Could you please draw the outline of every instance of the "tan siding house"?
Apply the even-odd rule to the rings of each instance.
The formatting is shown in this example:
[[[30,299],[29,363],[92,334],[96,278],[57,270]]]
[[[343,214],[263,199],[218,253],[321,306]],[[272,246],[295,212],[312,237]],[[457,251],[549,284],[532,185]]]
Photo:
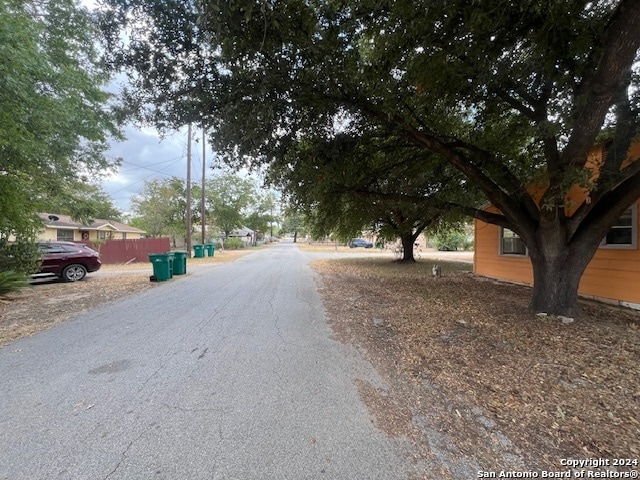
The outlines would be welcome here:
[[[44,221],[44,229],[38,239],[46,241],[100,241],[122,239],[140,239],[146,232],[117,221],[102,219],[96,219],[93,223],[86,225],[72,220],[70,216],[56,214],[42,213],[38,215]]]

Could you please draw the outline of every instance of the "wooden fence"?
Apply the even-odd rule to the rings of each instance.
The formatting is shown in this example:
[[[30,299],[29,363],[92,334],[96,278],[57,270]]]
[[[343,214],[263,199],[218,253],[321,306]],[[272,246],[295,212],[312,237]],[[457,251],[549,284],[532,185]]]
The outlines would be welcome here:
[[[149,262],[148,254],[153,253],[164,253],[170,251],[170,240],[167,236],[160,238],[135,239],[115,240],[108,240],[103,244],[98,246],[94,245],[90,242],[81,242],[100,252],[100,259],[103,264],[128,263],[139,262]]]

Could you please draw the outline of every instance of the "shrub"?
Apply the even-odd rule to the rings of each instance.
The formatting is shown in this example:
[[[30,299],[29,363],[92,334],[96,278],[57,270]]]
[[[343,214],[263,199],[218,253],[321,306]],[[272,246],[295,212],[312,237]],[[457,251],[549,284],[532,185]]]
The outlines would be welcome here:
[[[6,295],[7,293],[14,292],[29,286],[29,283],[26,276],[23,274],[12,271],[0,271],[0,296]]]
[[[4,238],[0,239],[0,271],[5,272],[16,272],[27,275],[39,272],[41,261],[41,256],[35,243],[30,241],[18,241],[11,243]]]
[[[227,238],[224,242],[225,249],[239,249],[244,247],[243,241],[238,238],[234,237],[230,238]]]
[[[430,236],[429,241],[433,247],[439,250],[447,250],[454,251],[460,249],[465,250],[473,246],[473,240],[466,234],[464,230],[458,229],[444,229]]]

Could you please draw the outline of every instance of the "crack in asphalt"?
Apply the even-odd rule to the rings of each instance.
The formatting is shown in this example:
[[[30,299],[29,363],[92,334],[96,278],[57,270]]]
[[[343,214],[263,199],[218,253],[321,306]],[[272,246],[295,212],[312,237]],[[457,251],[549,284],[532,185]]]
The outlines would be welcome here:
[[[196,325],[196,328],[183,337],[177,338],[165,352],[164,357],[169,359],[179,353],[180,353],[180,349],[176,350],[176,346],[182,343],[186,338],[195,336],[199,338],[201,333],[205,326],[209,324],[220,316],[221,312],[230,304],[235,297],[233,294],[226,302],[222,304],[214,311],[212,315],[204,319]],[[154,378],[157,377],[160,372],[166,368],[168,361],[165,361],[160,364],[158,368],[154,371],[142,382],[141,386],[137,389],[137,393],[141,393]],[[205,348],[205,352],[198,357],[198,359],[202,359],[208,348]],[[196,347],[190,352],[193,353],[200,348]]]
[[[269,308],[274,319],[274,325],[276,330],[276,334],[285,345],[287,342],[282,335],[279,323],[280,323],[280,317],[276,310],[274,303],[276,292],[277,290],[273,289],[269,298],[268,301]]]
[[[120,467],[125,460],[129,451],[134,444],[144,435],[148,432],[151,427],[148,427],[142,431],[139,436],[129,442],[129,443],[121,455],[120,461],[116,465],[103,479],[106,480],[112,476]]]

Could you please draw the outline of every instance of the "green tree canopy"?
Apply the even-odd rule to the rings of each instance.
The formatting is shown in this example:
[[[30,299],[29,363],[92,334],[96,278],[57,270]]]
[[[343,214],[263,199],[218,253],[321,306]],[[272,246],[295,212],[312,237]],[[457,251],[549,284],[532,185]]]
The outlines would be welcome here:
[[[89,221],[97,218],[104,219],[120,220],[122,216],[122,212],[116,207],[111,198],[100,185],[81,182],[83,181],[69,181],[63,186],[61,191],[54,192],[54,196],[43,202],[45,206],[43,211],[68,215],[74,218]]]
[[[186,188],[184,180],[177,177],[173,177],[160,180],[156,179],[144,182],[143,191],[130,199],[134,218],[131,223],[137,227],[146,231],[151,237],[168,236],[174,239],[186,237]]]
[[[377,233],[388,239],[400,239],[404,249],[404,261],[413,261],[413,244],[422,231],[436,222],[441,223],[460,219],[461,213],[450,206],[454,201],[471,206],[478,203],[479,195],[472,196],[464,185],[462,177],[450,166],[436,156],[411,148],[392,137],[380,137],[374,131],[359,136],[340,134],[329,140],[305,138],[283,159],[274,161],[270,166],[270,180],[279,185],[288,194],[290,202],[305,215],[315,238],[332,234],[344,239],[358,236],[364,230]]]
[[[285,209],[282,222],[280,233],[284,235],[292,234],[294,243],[296,243],[299,236],[305,236],[310,233],[305,216],[297,211],[295,207],[290,206]]]
[[[352,0],[308,3],[289,1],[256,4],[251,0],[166,3],[163,9],[151,0],[105,0],[104,30],[114,66],[128,67],[134,79],[146,79],[131,91],[142,116],[162,125],[182,116],[186,98],[192,108],[206,113],[216,133],[211,140],[234,161],[268,162],[286,155],[305,135],[332,137],[339,131],[356,134],[375,125],[418,150],[428,150],[451,164],[500,211],[492,214],[480,209],[466,209],[469,214],[515,231],[527,245],[534,272],[533,309],[550,313],[575,313],[579,278],[610,227],[640,195],[640,162],[624,163],[630,146],[639,131],[638,99],[640,95],[638,67],[640,4],[637,0],[589,1],[440,0],[435,2]],[[572,184],[583,183],[591,193],[572,215],[565,214],[562,201]],[[593,180],[586,162],[589,149],[603,137],[607,153],[598,178]],[[537,178],[544,187],[541,200],[530,193],[531,182]],[[126,31],[127,43],[119,42],[121,31]],[[195,72],[197,62],[205,62],[207,67]]]
[[[254,203],[249,214],[244,218],[244,225],[253,230],[259,232],[264,235],[268,235],[272,236],[273,226],[277,222],[276,199],[276,195],[274,191],[262,192],[256,189],[255,194]]]
[[[210,210],[210,214],[215,224],[223,234],[225,238],[235,229],[241,228],[246,217],[249,211],[249,207],[255,205],[256,191],[254,182],[249,178],[242,177],[232,172],[219,173],[213,177],[207,179],[205,183],[205,194]]]
[[[103,154],[110,136],[118,137],[119,133],[107,104],[109,97],[100,87],[109,79],[100,67],[94,44],[96,31],[89,13],[71,0],[7,0],[0,3],[0,199],[0,238],[3,246],[12,234],[21,242],[30,242],[41,225],[35,214],[47,207],[47,202],[75,182],[86,181],[111,166]]]

